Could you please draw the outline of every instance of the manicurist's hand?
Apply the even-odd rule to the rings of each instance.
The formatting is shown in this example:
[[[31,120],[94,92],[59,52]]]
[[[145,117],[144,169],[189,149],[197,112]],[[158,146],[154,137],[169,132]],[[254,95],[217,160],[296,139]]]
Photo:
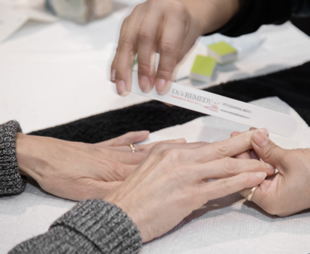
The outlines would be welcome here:
[[[199,208],[210,200],[222,197],[241,190],[255,186],[263,182],[266,176],[274,174],[274,168],[264,162],[256,160],[230,158],[251,149],[251,136],[256,131],[250,131],[229,139],[211,144],[202,143],[182,144],[160,144],[153,147],[145,161],[119,186],[112,191],[104,200],[113,203],[125,211],[137,226],[145,243],[160,236],[174,227],[193,211]],[[208,182],[209,179],[219,179],[214,181]]]
[[[125,19],[121,29],[117,51],[111,67],[111,81],[116,82],[117,91],[121,95],[126,95],[131,89],[131,84],[132,62],[134,56],[138,53],[138,66],[139,84],[143,92],[149,92],[155,85],[158,93],[163,94],[168,91],[172,80],[172,74],[176,66],[191,48],[199,36],[216,30],[228,22],[239,9],[239,0],[149,0],[144,3],[137,6],[133,11],[130,16]],[[154,52],[160,53],[160,60],[157,72],[151,62],[151,57]]]
[[[143,161],[154,144],[140,145],[135,145],[135,152],[134,154],[128,144],[144,141],[149,135],[148,131],[130,132],[114,139],[96,144],[89,144],[74,142],[63,141],[58,139],[34,136],[30,136],[18,133],[16,141],[16,149],[18,165],[21,171],[34,178],[45,191],[57,196],[73,200],[79,200],[100,198],[104,198],[112,189],[118,185]],[[184,143],[184,139],[173,141],[165,141],[173,143],[179,142]]]
[[[283,149],[272,142],[268,137],[258,132],[253,135],[251,142],[253,149],[259,158],[268,163],[275,166],[278,170],[278,173],[274,176],[265,180],[259,186],[254,193],[252,200],[255,203],[267,212],[273,215],[283,216],[287,216],[309,208],[310,208],[310,149],[299,149],[289,150]],[[240,192],[246,197],[249,193],[249,189]]]

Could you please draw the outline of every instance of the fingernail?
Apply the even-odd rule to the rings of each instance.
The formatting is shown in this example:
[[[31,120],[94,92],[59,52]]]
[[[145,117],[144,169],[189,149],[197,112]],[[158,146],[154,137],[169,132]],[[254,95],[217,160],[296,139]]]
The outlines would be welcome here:
[[[141,89],[144,93],[146,93],[150,92],[151,84],[149,78],[145,76],[141,76],[139,82]]]
[[[275,171],[276,168],[272,165],[268,163],[265,163],[268,168],[274,171]]]
[[[112,69],[111,72],[111,81],[115,81],[116,70],[114,69]]]
[[[256,174],[257,178],[264,179],[267,177],[267,173],[263,172],[257,172]]]
[[[269,135],[269,133],[267,129],[265,128],[259,128],[261,129],[257,129],[257,131],[262,133],[267,136]]]
[[[156,79],[156,89],[158,94],[161,95],[165,95],[166,93],[165,94],[166,88],[166,80],[162,79]]]
[[[121,80],[117,80],[116,83],[117,90],[118,94],[122,96],[126,96],[128,93],[128,91],[126,91],[126,85],[125,81]]]
[[[240,134],[240,132],[236,131],[232,133],[231,132],[231,137],[232,137],[236,136]]]
[[[252,137],[253,140],[258,147],[263,147],[267,145],[269,139],[268,138],[268,137],[261,132],[259,131],[258,131],[254,133]]]

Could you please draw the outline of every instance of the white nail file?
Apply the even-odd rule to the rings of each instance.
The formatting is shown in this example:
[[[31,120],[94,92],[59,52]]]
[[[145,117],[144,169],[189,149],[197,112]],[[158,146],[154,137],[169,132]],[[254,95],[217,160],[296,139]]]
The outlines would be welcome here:
[[[247,103],[225,97],[201,90],[173,83],[169,91],[166,95],[158,95],[155,89],[148,93],[143,93],[140,88],[138,82],[137,72],[133,72],[132,93],[147,97],[156,100],[188,109],[202,113],[218,117],[246,125],[251,127],[262,128],[266,128],[269,132],[285,136],[292,136],[297,130],[297,121],[292,117],[288,115],[260,107]]]

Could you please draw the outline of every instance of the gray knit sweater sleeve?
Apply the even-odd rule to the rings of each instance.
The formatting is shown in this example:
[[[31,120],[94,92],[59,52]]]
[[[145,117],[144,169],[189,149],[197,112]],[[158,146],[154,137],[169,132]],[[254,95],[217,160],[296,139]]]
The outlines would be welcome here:
[[[139,253],[142,246],[142,242],[139,231],[136,226],[128,216],[119,208],[112,204],[99,200],[87,200],[77,204],[75,207],[53,223],[48,232],[31,239],[20,244],[8,253],[11,254],[25,254],[29,253],[34,254],[52,254],[76,253],[95,254],[99,253],[112,254],[132,254]]]
[[[6,123],[1,125],[0,126],[0,195],[7,195],[18,194],[24,191],[25,187],[25,179],[20,176],[16,156],[16,133],[21,131],[19,123],[15,121],[10,121]]]
[[[139,231],[136,226],[128,216],[119,208],[112,204],[99,200],[88,200],[83,202],[78,203],[75,207],[53,223],[48,232],[26,241],[20,244],[10,251],[11,254],[31,254],[52,254],[76,253],[95,254],[99,253],[116,254],[125,254],[138,253],[142,246],[142,242]],[[8,195],[21,193],[25,188],[25,180],[20,176],[16,156],[16,133],[21,131],[20,125],[15,121],[11,121],[0,126],[0,195]]]

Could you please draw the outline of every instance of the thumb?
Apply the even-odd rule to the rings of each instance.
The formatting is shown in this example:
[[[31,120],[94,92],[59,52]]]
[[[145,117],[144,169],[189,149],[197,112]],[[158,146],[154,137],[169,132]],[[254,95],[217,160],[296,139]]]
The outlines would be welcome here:
[[[254,151],[257,153],[258,157],[262,159],[263,161],[272,165],[276,167],[279,165],[283,158],[285,151],[285,150],[273,143],[269,138],[269,137],[265,135],[261,132],[257,131],[253,135],[251,139],[251,143]]]

